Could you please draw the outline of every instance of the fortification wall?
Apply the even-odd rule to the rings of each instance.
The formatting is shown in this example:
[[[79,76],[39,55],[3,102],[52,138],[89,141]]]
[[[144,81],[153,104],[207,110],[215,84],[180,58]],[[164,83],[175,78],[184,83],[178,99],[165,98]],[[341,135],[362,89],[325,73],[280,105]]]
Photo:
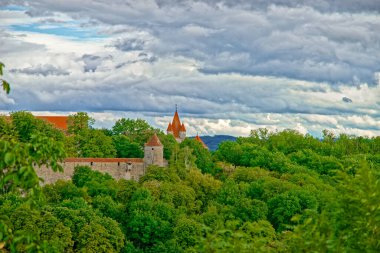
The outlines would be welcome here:
[[[38,176],[44,180],[43,184],[50,184],[55,183],[58,179],[65,180],[71,180],[76,166],[87,166],[97,171],[110,174],[114,179],[119,180],[119,179],[134,180],[138,181],[140,177],[144,175],[145,171],[145,167],[142,159],[134,158],[67,158],[61,164],[64,170],[63,172],[55,172],[50,169],[43,166],[35,169]]]

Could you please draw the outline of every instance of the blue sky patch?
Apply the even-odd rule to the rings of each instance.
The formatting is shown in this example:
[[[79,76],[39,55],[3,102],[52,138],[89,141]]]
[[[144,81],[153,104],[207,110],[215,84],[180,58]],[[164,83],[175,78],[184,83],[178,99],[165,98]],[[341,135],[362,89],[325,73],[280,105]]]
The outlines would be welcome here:
[[[12,25],[10,28],[15,31],[25,32],[29,32],[54,35],[58,36],[69,37],[73,39],[82,40],[87,40],[105,38],[106,36],[100,34],[94,29],[83,28],[79,26],[79,24],[75,22],[68,22],[63,25],[61,24],[58,25],[53,23],[49,24],[37,24],[37,23],[18,25]]]
[[[0,6],[0,10],[16,11],[26,11],[29,9],[23,6],[12,5],[8,5],[6,6]]]

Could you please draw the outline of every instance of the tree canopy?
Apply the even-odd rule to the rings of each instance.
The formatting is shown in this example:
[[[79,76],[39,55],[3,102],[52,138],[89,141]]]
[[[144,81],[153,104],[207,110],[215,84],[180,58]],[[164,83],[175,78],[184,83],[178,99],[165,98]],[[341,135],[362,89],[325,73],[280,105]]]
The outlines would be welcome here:
[[[379,237],[380,213],[378,198],[380,194],[380,139],[345,135],[335,136],[326,130],[322,140],[290,130],[272,133],[263,128],[255,131],[248,137],[239,137],[236,142],[227,141],[221,144],[216,152],[212,153],[193,140],[188,139],[179,144],[171,137],[158,132],[162,142],[168,145],[167,154],[169,166],[165,168],[150,165],[139,182],[123,180],[117,181],[110,176],[84,166],[75,168],[72,180],[41,186],[33,168],[38,165],[47,164],[54,170],[60,170],[59,162],[67,152],[80,156],[141,156],[143,137],[138,135],[139,131],[156,131],[152,127],[129,120],[122,120],[117,129],[126,122],[143,127],[128,130],[106,131],[92,128],[90,118],[86,113],[74,114],[70,134],[66,136],[52,129],[49,124],[37,120],[28,112],[16,112],[11,115],[12,121],[0,117],[0,251],[9,252],[376,252],[380,251]]]

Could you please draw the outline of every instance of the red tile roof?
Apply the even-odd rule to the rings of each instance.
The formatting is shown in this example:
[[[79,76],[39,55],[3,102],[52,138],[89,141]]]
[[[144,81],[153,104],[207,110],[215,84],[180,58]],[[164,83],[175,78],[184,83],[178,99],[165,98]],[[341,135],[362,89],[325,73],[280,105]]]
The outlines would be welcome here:
[[[167,132],[168,131],[171,131],[173,134],[175,138],[179,138],[179,132],[182,131],[186,132],[186,129],[183,123],[181,123],[177,110],[176,110],[173,118],[172,123],[169,123]]]
[[[154,147],[159,146],[163,146],[160,141],[156,134],[154,134],[151,138],[145,145],[146,146]]]
[[[64,159],[64,162],[95,162],[110,163],[123,162],[130,163],[143,163],[143,159],[141,158],[68,158]]]
[[[67,124],[68,117],[66,116],[35,116],[36,118],[44,120],[50,123],[55,126],[55,127],[59,129],[67,131],[66,130],[68,129]]]
[[[204,148],[208,149],[207,145],[205,144],[201,138],[197,135],[195,138],[195,140],[201,143]]]
[[[186,132],[186,129],[184,124],[182,122],[181,128],[180,126],[180,131],[185,132]]]
[[[65,131],[68,129],[67,124],[68,116],[33,116],[36,118],[44,120],[52,125],[57,128]],[[11,121],[11,117],[9,116],[5,116],[5,119],[10,122]]]
[[[173,130],[172,131],[172,126],[170,122],[168,125],[167,132],[172,132]]]
[[[181,126],[181,124],[177,110],[176,110],[173,118],[172,125],[173,135],[178,138],[179,138],[179,130]]]

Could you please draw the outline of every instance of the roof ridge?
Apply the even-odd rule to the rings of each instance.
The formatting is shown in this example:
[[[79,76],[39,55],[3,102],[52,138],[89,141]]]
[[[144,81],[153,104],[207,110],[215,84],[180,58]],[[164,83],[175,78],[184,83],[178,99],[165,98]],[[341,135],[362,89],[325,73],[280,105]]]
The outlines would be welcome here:
[[[158,137],[156,133],[154,133],[154,134],[146,144],[145,142],[145,146],[163,146]]]

